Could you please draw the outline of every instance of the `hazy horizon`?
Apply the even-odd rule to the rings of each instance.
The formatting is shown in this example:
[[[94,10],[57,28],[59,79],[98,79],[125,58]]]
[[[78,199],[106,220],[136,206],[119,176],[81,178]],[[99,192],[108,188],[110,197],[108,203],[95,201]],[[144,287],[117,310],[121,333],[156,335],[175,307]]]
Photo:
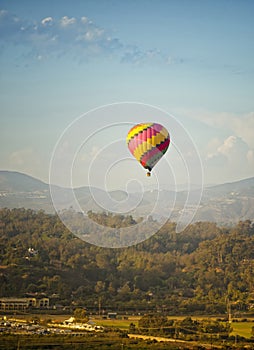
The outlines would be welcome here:
[[[163,189],[171,190],[175,191],[173,190],[179,191],[188,190],[189,183],[186,183],[179,184],[178,183],[177,188],[173,185],[172,184],[172,188],[168,187],[168,184],[164,184],[162,183],[159,190],[165,190]],[[50,185],[47,181],[43,181],[42,179],[35,177],[33,175],[17,171],[12,170],[0,169],[0,173],[5,172],[14,173],[27,176],[39,181],[47,185]],[[205,184],[204,187],[205,188],[227,184],[243,181],[251,179],[254,179],[254,176],[251,177],[238,179],[238,180],[220,183],[215,183]],[[146,187],[144,187],[146,191],[157,189],[158,189],[156,186],[148,184]],[[123,188],[112,188],[108,190],[112,192],[117,191],[124,191],[127,189]],[[193,183],[191,187],[195,190],[195,188],[199,188],[201,186],[200,185]],[[73,189],[78,189],[83,187],[73,187]],[[104,190],[104,188],[96,187],[99,189]],[[135,191],[128,191],[131,193],[135,193]],[[52,185],[59,186],[56,184],[52,183],[51,185]],[[88,186],[83,186],[86,187],[90,187]]]

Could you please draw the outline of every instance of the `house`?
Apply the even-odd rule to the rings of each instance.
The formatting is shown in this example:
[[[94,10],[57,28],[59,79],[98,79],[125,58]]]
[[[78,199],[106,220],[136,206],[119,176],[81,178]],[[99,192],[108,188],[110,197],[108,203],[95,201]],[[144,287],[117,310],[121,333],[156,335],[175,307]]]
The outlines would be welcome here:
[[[49,308],[49,299],[47,298],[35,299],[37,298],[19,298],[8,297],[4,298],[0,298],[0,310],[8,311],[17,310],[25,310],[31,308],[35,308],[42,309]]]

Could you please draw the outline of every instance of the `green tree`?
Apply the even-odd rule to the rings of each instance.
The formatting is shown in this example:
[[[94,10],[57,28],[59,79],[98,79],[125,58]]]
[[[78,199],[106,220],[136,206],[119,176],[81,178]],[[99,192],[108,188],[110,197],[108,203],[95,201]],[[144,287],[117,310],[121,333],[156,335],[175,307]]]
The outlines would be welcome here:
[[[141,332],[147,333],[152,335],[156,335],[166,333],[168,330],[172,325],[172,321],[169,321],[166,316],[153,314],[147,314],[140,318],[138,322],[138,328],[139,328]]]
[[[83,322],[84,323],[88,321],[88,319],[87,314],[85,309],[81,308],[78,308],[74,310],[74,315],[75,321],[79,322]]]

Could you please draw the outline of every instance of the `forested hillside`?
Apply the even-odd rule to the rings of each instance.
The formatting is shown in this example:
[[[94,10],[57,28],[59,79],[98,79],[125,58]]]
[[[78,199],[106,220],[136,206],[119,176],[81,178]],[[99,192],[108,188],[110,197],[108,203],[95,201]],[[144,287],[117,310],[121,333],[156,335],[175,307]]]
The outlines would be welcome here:
[[[100,248],[84,242],[71,234],[56,216],[24,209],[1,209],[0,217],[0,297],[12,296],[19,297],[29,295],[44,294],[49,297],[51,305],[75,306],[80,305],[92,309],[111,310],[163,310],[169,313],[227,313],[227,305],[231,305],[233,314],[254,310],[254,224],[250,221],[240,222],[232,228],[217,227],[215,223],[199,222],[189,226],[181,233],[175,233],[175,223],[167,222],[158,233],[148,240],[136,246],[119,249]],[[98,223],[101,219],[110,221],[110,225],[136,224],[131,217],[126,218],[118,215],[89,213]]]

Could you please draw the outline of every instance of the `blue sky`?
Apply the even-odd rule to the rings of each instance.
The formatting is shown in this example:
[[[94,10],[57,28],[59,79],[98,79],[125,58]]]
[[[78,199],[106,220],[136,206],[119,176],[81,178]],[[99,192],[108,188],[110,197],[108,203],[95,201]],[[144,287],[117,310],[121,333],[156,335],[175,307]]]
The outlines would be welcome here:
[[[253,176],[254,164],[254,26],[253,22],[254,4],[253,0],[233,1],[182,0],[96,1],[59,1],[0,1],[0,116],[1,120],[0,141],[0,168],[24,172],[48,182],[49,164],[55,144],[64,130],[79,116],[102,105],[126,101],[132,101],[153,105],[163,109],[174,116],[189,133],[197,146],[203,163],[205,183],[221,183]],[[87,184],[81,172],[77,177],[77,185]],[[120,167],[114,179],[116,189],[121,172]],[[98,139],[89,151],[102,147]],[[127,121],[124,116],[119,116],[119,122]],[[179,175],[179,183],[187,181]],[[83,163],[87,168],[90,163]]]

